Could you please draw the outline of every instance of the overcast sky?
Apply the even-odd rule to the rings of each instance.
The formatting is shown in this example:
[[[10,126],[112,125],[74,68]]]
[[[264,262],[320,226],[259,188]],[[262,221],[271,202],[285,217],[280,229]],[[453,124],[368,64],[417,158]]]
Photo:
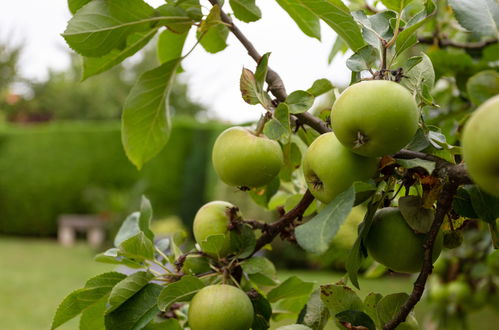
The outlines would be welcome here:
[[[334,33],[326,26],[322,24],[322,42],[305,36],[274,0],[256,0],[263,13],[263,17],[260,21],[249,24],[238,22],[238,26],[254,44],[260,53],[272,52],[269,65],[283,77],[288,92],[298,89],[306,89],[318,78],[328,78],[336,84],[345,85],[349,77],[344,57],[338,58],[328,67],[327,58],[335,37]],[[68,64],[68,48],[60,35],[64,30],[70,16],[65,0],[0,0],[0,41],[25,42],[25,50],[21,62],[21,71],[24,77],[31,79],[42,79],[47,76],[48,69],[64,69]],[[228,40],[229,47],[223,52],[216,54],[208,54],[200,46],[182,63],[186,71],[179,77],[189,84],[191,97],[216,111],[218,117],[236,122],[240,122],[258,118],[262,111],[262,107],[246,105],[240,96],[239,87],[239,77],[243,66],[254,70],[255,65],[235,38],[230,36]],[[153,7],[165,2],[162,0],[147,0]],[[192,34],[185,49],[195,42]],[[225,10],[229,9],[226,4]]]

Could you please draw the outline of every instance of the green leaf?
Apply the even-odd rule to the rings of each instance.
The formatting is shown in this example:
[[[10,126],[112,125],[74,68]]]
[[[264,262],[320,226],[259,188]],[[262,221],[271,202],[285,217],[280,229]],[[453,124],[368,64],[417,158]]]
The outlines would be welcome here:
[[[491,70],[486,70],[478,73],[469,78],[466,84],[466,88],[470,99],[475,106],[479,106],[487,100],[492,97],[499,94],[499,73],[495,71]]]
[[[120,253],[129,258],[136,260],[153,260],[155,251],[154,246],[152,242],[143,232],[139,232],[139,233],[124,241],[119,245]]]
[[[75,13],[75,15],[69,20],[68,25],[65,31],[62,35],[70,47],[82,55],[92,57],[97,57],[105,55],[114,49],[123,49],[126,45],[128,35],[132,33],[150,30],[152,21],[151,19],[154,14],[154,9],[142,0],[93,0]]]
[[[114,247],[118,247],[121,243],[129,238],[134,236],[140,232],[140,229],[138,223],[140,216],[140,212],[134,212],[125,219],[117,233],[114,240]]]
[[[478,216],[474,210],[472,205],[471,198],[466,189],[465,190],[466,186],[460,187],[457,191],[456,195],[454,197],[452,204],[452,209],[458,214],[464,217],[471,218],[478,218]]]
[[[276,269],[272,262],[266,258],[261,256],[256,256],[241,262],[241,266],[244,272],[249,275],[254,274],[258,274],[260,273],[270,278],[274,278],[276,275]]]
[[[295,233],[298,244],[307,251],[315,253],[322,253],[326,251],[339,228],[350,212],[353,206],[355,198],[354,189],[352,185],[351,187],[336,197],[317,215],[311,220],[304,224],[299,226],[295,229]]]
[[[449,4],[452,8],[460,25],[477,35],[487,37],[498,37],[499,25],[499,3],[495,0],[449,0]]]
[[[254,0],[229,0],[230,5],[233,11],[235,16],[240,20],[247,23],[256,21],[260,19],[262,15],[260,9],[256,5]]]
[[[324,303],[327,307],[332,315],[337,315],[337,314],[347,310],[363,310],[363,303],[354,291],[350,288],[346,286],[340,285],[328,284],[326,285],[321,285],[321,298]]]
[[[161,18],[157,24],[167,26],[169,30],[180,34],[187,33],[190,29],[193,23],[190,17],[187,12],[180,7],[168,4],[166,4],[157,8],[156,10],[159,14]]]
[[[105,330],[104,317],[107,299],[107,294],[97,302],[92,305],[84,310],[80,318],[79,326],[79,330]]]
[[[92,76],[106,71],[120,63],[127,58],[133,55],[142,48],[153,38],[157,31],[157,29],[152,29],[147,32],[139,32],[130,34],[127,38],[126,45],[123,49],[114,49],[107,54],[101,57],[83,57],[83,68],[82,81]]]
[[[416,93],[420,98],[423,91],[423,87],[430,91],[433,88],[435,80],[435,74],[432,63],[429,57],[425,54],[421,53],[422,60],[418,64],[414,66],[408,71],[405,74],[407,77],[402,80],[401,84],[408,88],[411,92]]]
[[[255,76],[255,81],[258,91],[262,92],[265,89],[263,89],[267,74],[268,70],[268,62],[270,54],[271,53],[265,53],[260,59],[258,62],[257,68],[256,68],[254,76]]]
[[[349,277],[352,283],[355,287],[359,289],[358,276],[358,272],[360,268],[362,260],[366,257],[366,251],[363,242],[372,224],[373,218],[379,206],[380,201],[375,202],[368,203],[368,209],[364,217],[363,222],[359,226],[359,234],[354,245],[350,251],[345,267],[347,271]]]
[[[423,207],[423,201],[421,197],[417,196],[405,196],[400,198],[399,199],[399,209],[404,219],[409,226],[417,233],[421,233],[425,234],[429,231],[434,219],[435,215],[433,209],[428,209]]]
[[[335,315],[336,319],[342,324],[349,324],[354,327],[362,327],[362,329],[372,330],[376,330],[374,321],[372,320],[370,316],[363,312],[358,310],[348,310],[339,313]]]
[[[291,276],[277,287],[268,292],[267,297],[268,300],[273,303],[278,301],[282,299],[304,296],[308,296],[312,292],[314,284],[311,282],[305,282],[295,276]]]
[[[219,234],[217,235],[211,235],[209,236],[204,240],[199,243],[200,246],[202,251],[208,254],[218,256],[223,247],[224,249],[226,236],[223,234]]]
[[[150,282],[154,276],[153,274],[149,272],[140,271],[132,274],[118,283],[111,291],[110,293],[106,310],[106,313],[110,313],[116,309],[140,290]]]
[[[344,54],[348,50],[348,46],[341,37],[336,37],[335,41],[328,57],[328,64],[332,64],[331,63],[338,53],[340,53]]]
[[[301,0],[276,0],[278,4],[282,7],[295,22],[298,26],[307,36],[315,38],[319,40],[321,39],[321,35],[320,24],[318,17],[314,14],[312,10],[303,5]]]
[[[251,327],[252,330],[267,330],[270,326],[270,319],[272,315],[272,308],[269,302],[264,296],[259,293],[255,291],[251,291],[249,295],[248,295],[251,301],[253,306],[254,314],[253,323]]]
[[[366,45],[361,48],[346,61],[346,65],[351,71],[358,72],[371,69],[379,57],[379,51],[371,45]]]
[[[301,324],[303,324],[315,330],[320,329],[324,329],[329,318],[329,311],[321,299],[320,290],[315,290],[311,296],[306,305],[300,314],[298,321]]]
[[[428,22],[432,15],[434,15],[436,11],[436,7],[433,0],[426,0],[424,9],[409,20],[402,31],[398,34],[396,42],[396,56],[399,56],[402,52],[411,47],[418,42],[415,34],[418,29],[426,23]]]
[[[243,224],[237,226],[235,230],[231,231],[230,236],[231,251],[233,251],[237,257],[242,259],[250,256],[253,252],[256,245],[256,239],[255,234],[253,230],[250,226]]]
[[[161,318],[162,319],[156,318],[155,318],[142,329],[145,330],[183,330],[183,328],[180,324],[178,319],[172,318],[167,319]]]
[[[276,119],[271,119],[265,124],[263,132],[268,138],[274,140],[278,140],[287,134],[288,134],[288,130]]]
[[[107,330],[124,330],[141,329],[152,320],[159,311],[157,307],[157,299],[162,289],[160,285],[149,283],[143,288],[129,299],[122,304],[119,308],[110,313],[105,316],[105,325]]]
[[[307,90],[307,92],[315,97],[316,97],[325,93],[333,89],[334,87],[331,82],[327,79],[319,79],[315,81],[314,81],[313,85]]]
[[[169,30],[164,30],[159,36],[157,44],[157,56],[160,63],[162,64],[167,62],[181,57],[183,48],[188,34],[187,32],[180,34],[172,32]]]
[[[195,294],[205,286],[201,280],[194,276],[188,275],[182,277],[179,281],[171,283],[162,290],[158,298],[158,306],[162,312],[163,311],[167,310],[173,303],[178,302],[186,302],[190,301]]]
[[[252,71],[248,70],[250,69],[243,68],[240,79],[240,89],[243,100],[248,104],[255,105],[259,103],[259,90],[258,90],[255,77]]]
[[[94,258],[95,261],[104,263],[113,264],[117,264],[124,265],[131,268],[142,268],[143,266],[142,264],[133,260],[120,255],[118,248],[111,248],[101,253],[96,255]]]
[[[69,294],[61,303],[58,307],[51,325],[51,329],[55,329],[65,323],[79,314],[88,307],[95,303],[110,292],[113,286],[127,276],[116,272],[107,272],[109,273],[104,273],[88,280],[84,288],[76,290]]]
[[[287,141],[291,136],[291,129],[289,112],[289,108],[286,103],[281,102],[274,111],[274,118],[281,124],[284,129],[285,132],[281,138]]]
[[[163,64],[152,70],[148,71],[141,75],[139,79],[132,89],[125,102],[122,119],[122,141],[127,155],[131,162],[139,169],[143,166],[143,164],[158,154],[168,140],[171,129],[171,123],[168,108],[168,97],[176,70],[180,60],[173,60]]]
[[[199,0],[179,0],[177,1],[176,1],[175,5],[185,10],[189,16],[190,17],[194,20],[196,21],[200,21],[203,17],[202,11],[201,10],[201,6],[199,2]]]
[[[92,0],[68,0],[68,6],[71,13],[74,14],[81,8]]]
[[[381,0],[382,3],[389,9],[399,12],[407,6],[412,0]]]
[[[140,212],[140,216],[138,222],[139,227],[140,229],[145,235],[148,238],[152,241],[154,240],[154,233],[150,230],[150,226],[153,214],[153,212],[151,204],[149,200],[143,195],[141,201]]]
[[[385,324],[394,318],[399,312],[401,307],[408,299],[409,295],[405,293],[394,293],[396,294],[391,294],[384,297],[379,301],[376,308],[379,320],[381,324]]]
[[[364,311],[365,311],[380,329],[382,326],[379,321],[377,311],[377,305],[382,298],[383,297],[380,293],[374,293],[370,292],[364,299]]]
[[[302,6],[315,14],[333,29],[348,45],[353,51],[359,50],[365,43],[359,27],[352,17],[348,8],[341,0],[297,0]]]
[[[435,168],[436,164],[434,163],[436,162],[419,159],[397,159],[397,163],[398,163],[407,169],[419,167],[424,169],[429,173],[427,174],[431,174]]]
[[[463,187],[467,192],[470,197],[473,208],[478,217],[484,221],[488,223],[495,223],[496,219],[499,218],[499,198],[492,196],[485,192],[475,185],[468,185]]]
[[[313,104],[315,99],[313,95],[305,91],[297,90],[288,95],[286,99],[286,103],[288,106],[290,113],[295,114],[301,113],[305,112],[311,108]]]
[[[243,100],[247,103],[252,105],[259,104],[263,104],[261,105],[269,111],[272,107],[271,100],[267,93],[258,87],[257,81],[255,76],[251,70],[243,68],[240,79],[240,89]],[[259,79],[262,86],[263,86],[262,75],[265,80],[266,70],[265,60],[261,66],[259,63]],[[265,67],[265,71],[263,70]]]
[[[276,194],[279,189],[280,185],[280,181],[278,176],[277,176],[269,182],[266,186],[259,188],[255,188],[249,191],[248,193],[254,202],[259,205],[265,208],[268,208],[268,205],[272,197]]]
[[[220,7],[217,5],[213,6],[205,20],[201,24],[197,32],[197,37],[203,47],[207,52],[212,53],[216,53],[223,50],[228,46],[226,42],[229,32],[228,28],[223,24],[220,15]]]

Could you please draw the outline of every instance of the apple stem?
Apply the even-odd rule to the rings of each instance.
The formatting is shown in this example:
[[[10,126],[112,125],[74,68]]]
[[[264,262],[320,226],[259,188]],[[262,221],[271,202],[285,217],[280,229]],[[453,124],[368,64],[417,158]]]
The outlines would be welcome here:
[[[257,125],[257,127],[255,133],[256,136],[260,136],[262,133],[264,129],[265,125],[272,117],[272,113],[269,111],[267,111],[260,119]]]

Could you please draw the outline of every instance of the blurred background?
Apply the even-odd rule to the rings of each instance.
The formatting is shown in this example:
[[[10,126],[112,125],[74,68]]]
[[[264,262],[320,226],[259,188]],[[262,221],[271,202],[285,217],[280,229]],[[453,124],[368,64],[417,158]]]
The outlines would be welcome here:
[[[60,36],[70,15],[65,0],[38,1],[34,0],[19,0],[0,3],[0,298],[0,328],[12,330],[47,329],[59,301],[70,291],[79,288],[88,277],[112,269],[111,265],[93,262],[93,255],[109,246],[112,237],[127,214],[138,209],[142,194],[150,199],[155,211],[153,229],[160,236],[182,231],[189,235],[193,217],[201,205],[212,200],[226,200],[238,205],[247,218],[271,221],[278,215],[262,209],[245,193],[225,185],[218,180],[211,165],[211,147],[219,132],[235,123],[242,124],[256,120],[264,112],[260,108],[246,104],[240,97],[239,78],[242,67],[255,68],[243,48],[230,36],[228,50],[213,56],[198,48],[183,63],[184,72],[178,76],[170,98],[173,120],[173,129],[169,142],[162,152],[139,172],[127,159],[121,145],[120,124],[121,107],[138,74],[158,65],[153,46],[107,72],[82,82],[79,58],[71,53]],[[256,24],[240,23],[240,27],[262,53],[271,51],[270,64],[282,77],[289,91],[308,88],[317,78],[328,78],[339,88],[348,84],[349,74],[344,62],[350,54],[341,54],[328,63],[328,56],[336,36],[324,27],[322,42],[305,37],[274,1],[259,1],[264,17]],[[346,257],[357,235],[357,226],[362,220],[364,210],[357,208],[352,213],[328,252],[321,256],[310,256],[289,242],[277,241],[269,255],[285,278],[292,273],[317,283],[333,282],[341,279]],[[84,231],[76,232],[77,244],[61,245],[58,241],[58,222],[64,214],[99,219],[106,239],[93,247],[88,244]],[[375,276],[386,271],[368,261],[364,266],[374,279],[364,279],[361,295],[372,291],[383,292],[410,291],[412,278],[387,273],[389,280]],[[472,315],[472,322],[495,325],[499,319],[489,309]],[[428,302],[418,306],[418,318],[423,319],[427,312]],[[76,329],[78,322],[74,320],[61,328]],[[146,1],[156,6],[164,1]],[[188,44],[196,42],[191,34]]]

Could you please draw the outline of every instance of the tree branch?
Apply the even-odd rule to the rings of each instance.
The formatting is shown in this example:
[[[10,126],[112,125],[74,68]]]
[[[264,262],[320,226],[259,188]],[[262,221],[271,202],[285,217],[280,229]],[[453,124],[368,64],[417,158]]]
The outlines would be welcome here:
[[[295,207],[285,214],[277,221],[273,223],[268,225],[266,229],[257,241],[253,254],[264,246],[272,242],[273,240],[284,228],[293,223],[294,220],[302,217],[304,212],[313,201],[314,199],[313,195],[307,190],[300,201]]]
[[[420,43],[433,45],[435,44],[442,48],[449,47],[465,49],[481,49],[498,42],[497,38],[487,40],[479,42],[472,42],[466,43],[458,42],[448,39],[444,38],[426,37],[419,37],[418,40]]]
[[[432,257],[434,244],[446,214],[448,213],[451,208],[453,197],[457,190],[458,184],[457,182],[451,180],[445,184],[437,201],[437,208],[434,220],[423,246],[425,250],[424,253],[424,259],[422,269],[418,277],[414,283],[412,292],[406,302],[402,305],[398,314],[391,321],[384,325],[384,330],[391,330],[396,328],[400,323],[404,322],[411,311],[421,298],[424,291],[427,279],[433,269]]]
[[[221,11],[221,18],[224,23],[226,23],[229,29],[233,34],[237,38],[247,51],[249,56],[257,63],[261,60],[261,56],[254,46],[234,23],[230,17],[225,12]],[[279,74],[269,67],[267,73],[266,80],[270,91],[279,102],[284,102],[288,96],[283,82]],[[330,132],[332,130],[323,121],[309,113],[305,112],[300,114],[294,114],[300,122],[311,127],[320,133]],[[216,5],[219,4],[217,0],[209,0],[212,5]]]

